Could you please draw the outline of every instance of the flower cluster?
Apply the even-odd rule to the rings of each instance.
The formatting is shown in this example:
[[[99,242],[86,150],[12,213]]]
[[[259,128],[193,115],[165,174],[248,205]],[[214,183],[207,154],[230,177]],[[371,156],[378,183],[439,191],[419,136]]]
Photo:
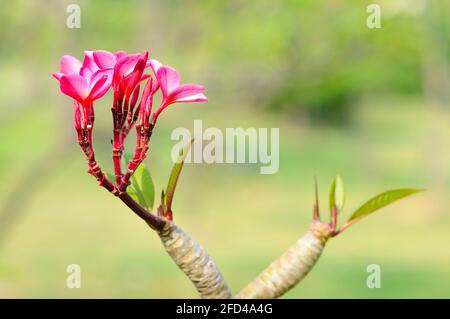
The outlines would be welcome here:
[[[85,51],[83,62],[70,55],[64,55],[60,61],[59,71],[52,75],[60,82],[61,92],[73,98],[75,128],[78,135],[78,141],[86,156],[89,167],[89,172],[96,177],[100,184],[118,196],[125,192],[131,176],[146,156],[148,145],[153,129],[160,114],[168,105],[179,102],[203,102],[207,100],[202,86],[195,84],[180,84],[180,77],[176,70],[148,57],[148,52],[129,54],[123,51],[113,53],[103,50]],[[110,181],[102,171],[96,161],[92,143],[92,132],[94,124],[94,102],[104,96],[112,86],[113,100],[111,108],[113,119],[113,145],[112,154],[115,173],[115,181]],[[132,127],[136,128],[136,145],[133,157],[128,163],[126,172],[122,172],[120,163],[124,148],[124,141]],[[152,109],[154,93],[161,91],[162,98],[158,108]]]

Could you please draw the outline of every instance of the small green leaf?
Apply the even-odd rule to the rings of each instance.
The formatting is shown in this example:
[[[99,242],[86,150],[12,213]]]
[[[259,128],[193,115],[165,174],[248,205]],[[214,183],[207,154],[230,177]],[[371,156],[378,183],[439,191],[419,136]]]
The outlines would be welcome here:
[[[136,191],[132,185],[129,185],[127,188],[126,192],[137,202],[142,205],[141,200],[137,194]]]
[[[142,167],[142,173],[140,179],[140,185],[142,193],[143,193],[144,199],[149,209],[153,208],[154,202],[155,193],[154,184],[149,170],[144,165],[144,163],[141,163],[139,167]]]
[[[332,182],[330,186],[329,199],[329,203],[330,213],[332,210],[333,206],[336,206],[339,212],[343,210],[345,202],[345,190],[343,182],[340,176],[336,175]]]
[[[143,162],[136,168],[136,169],[130,179],[131,185],[126,189],[129,189],[132,185],[133,189],[131,192],[134,192],[137,199],[137,202],[147,209],[152,209],[154,202],[154,184],[150,172]],[[133,156],[130,152],[124,152],[122,159],[122,164],[126,167],[131,160],[132,160]]]
[[[149,209],[153,208],[154,198],[154,185],[149,171],[146,167],[144,163],[141,163],[137,168],[133,174],[130,179],[131,183],[133,186],[139,199],[139,203],[146,208]]]
[[[161,205],[164,206],[167,204],[165,202],[166,198],[165,191],[163,190],[162,189],[161,198]]]
[[[170,209],[172,202],[177,183],[185,160],[187,155],[194,140],[193,138],[189,143],[186,144],[180,152],[179,156],[176,163],[174,165],[171,172],[166,190],[165,194],[164,203],[166,207]]]
[[[348,222],[353,222],[358,219],[360,219],[394,202],[412,194],[423,191],[423,189],[397,189],[393,190],[386,191],[370,199],[354,212],[352,216],[349,218]]]
[[[319,208],[319,201],[318,188],[318,184],[316,176],[314,179],[314,190],[315,202],[315,206],[318,210]]]

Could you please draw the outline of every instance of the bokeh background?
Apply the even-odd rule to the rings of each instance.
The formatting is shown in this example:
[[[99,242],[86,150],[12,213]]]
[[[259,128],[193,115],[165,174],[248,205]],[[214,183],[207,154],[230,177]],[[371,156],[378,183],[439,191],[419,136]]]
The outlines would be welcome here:
[[[85,48],[134,51],[150,50],[151,56],[178,69],[184,82],[199,82],[207,87],[208,104],[177,104],[165,111],[153,136],[150,158],[146,160],[159,192],[166,183],[170,169],[171,131],[177,127],[193,128],[193,119],[203,119],[203,127],[280,127],[280,170],[275,175],[259,175],[259,165],[239,164],[186,165],[174,202],[175,221],[208,249],[235,293],[255,277],[264,267],[306,231],[312,215],[314,175],[318,180],[324,216],[329,183],[337,172],[343,177],[347,190],[347,208],[340,216],[342,221],[367,198],[386,189],[401,187],[425,187],[427,192],[405,199],[358,223],[336,239],[331,240],[317,266],[303,282],[287,294],[286,298],[363,298],[450,297],[450,200],[450,143],[449,76],[450,2],[443,0],[376,0],[381,8],[382,28],[370,30],[366,25],[368,0],[254,1],[0,1],[0,6],[0,297],[76,297],[196,297],[196,291],[164,251],[156,235],[119,201],[98,186],[86,172],[85,161],[74,139],[71,101],[59,92],[58,83],[49,75],[57,69],[60,56],[67,53],[81,58]],[[95,147],[100,162],[107,171],[111,168],[110,153],[110,94],[96,105]],[[81,265],[81,289],[66,288],[66,266],[73,263]],[[66,28],[67,6],[73,2],[81,6],[81,29]],[[367,289],[367,265],[379,264],[382,272],[382,288]]]

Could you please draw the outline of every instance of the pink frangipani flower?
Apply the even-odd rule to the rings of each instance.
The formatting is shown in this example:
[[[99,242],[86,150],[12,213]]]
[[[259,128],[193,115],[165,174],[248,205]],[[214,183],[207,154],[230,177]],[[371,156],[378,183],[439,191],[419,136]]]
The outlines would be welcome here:
[[[63,93],[71,97],[77,101],[83,106],[87,106],[104,95],[111,86],[112,70],[99,70],[87,78],[78,74],[74,74],[62,75],[60,79],[60,88]]]
[[[180,84],[180,78],[178,72],[174,69],[168,66],[159,66],[153,63],[157,67],[156,78],[162,91],[162,102],[155,115],[157,117],[164,108],[171,104],[181,102],[204,102],[208,101],[207,97],[204,94],[204,87],[200,85],[188,83],[189,84]]]
[[[146,51],[141,54],[136,54],[128,55],[124,53],[121,57],[117,58],[117,60],[114,67],[113,86],[117,86],[122,82],[123,88],[126,92],[127,90],[132,91],[137,84],[142,80],[149,77],[143,73],[147,63],[148,56],[148,52]]]
[[[59,72],[54,73],[53,76],[60,81],[60,88],[63,93],[71,97],[78,102],[84,107],[86,107],[96,100],[103,96],[111,86],[113,72],[113,68],[100,68],[95,62],[93,56],[93,51],[85,51],[83,63],[74,57],[69,55],[66,55],[61,58],[60,63]]]

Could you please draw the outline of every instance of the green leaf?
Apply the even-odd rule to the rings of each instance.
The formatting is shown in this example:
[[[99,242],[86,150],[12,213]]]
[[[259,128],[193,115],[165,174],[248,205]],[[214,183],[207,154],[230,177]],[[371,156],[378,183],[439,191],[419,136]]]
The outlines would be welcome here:
[[[140,185],[142,193],[143,193],[144,199],[147,205],[147,208],[152,209],[154,204],[154,200],[155,194],[154,184],[149,170],[144,166],[144,163],[140,163],[138,170],[141,166],[142,168],[142,173],[140,179]]]
[[[360,219],[390,204],[407,196],[423,191],[423,189],[397,189],[393,190],[386,191],[370,199],[354,212],[352,216],[349,218],[348,222],[352,222],[358,219]]]
[[[133,174],[130,179],[131,183],[133,186],[139,199],[139,203],[146,208],[149,209],[153,208],[154,198],[154,185],[149,171],[146,167],[144,163],[141,163],[137,168]]]
[[[131,192],[134,192],[136,201],[140,204],[147,209],[152,209],[154,202],[154,184],[150,172],[143,162],[136,168],[136,169],[130,179],[131,185],[127,187],[127,191],[132,186]],[[129,163],[133,156],[130,152],[124,152],[122,160],[125,167]]]
[[[162,190],[161,197],[161,204],[162,206],[166,206],[165,199],[166,201],[166,197],[165,192],[166,191]]]
[[[189,143],[187,143],[181,151],[177,160],[172,169],[169,179],[165,194],[164,203],[166,207],[170,209],[177,184],[184,162],[192,144],[194,140],[193,138]]]
[[[329,199],[329,203],[330,213],[332,210],[333,206],[336,206],[339,212],[343,210],[345,202],[345,190],[343,182],[340,176],[336,175],[333,180],[330,186]]]
[[[136,192],[136,191],[132,185],[129,185],[127,188],[127,192],[134,200],[142,205],[142,203],[140,203],[140,199]]]

